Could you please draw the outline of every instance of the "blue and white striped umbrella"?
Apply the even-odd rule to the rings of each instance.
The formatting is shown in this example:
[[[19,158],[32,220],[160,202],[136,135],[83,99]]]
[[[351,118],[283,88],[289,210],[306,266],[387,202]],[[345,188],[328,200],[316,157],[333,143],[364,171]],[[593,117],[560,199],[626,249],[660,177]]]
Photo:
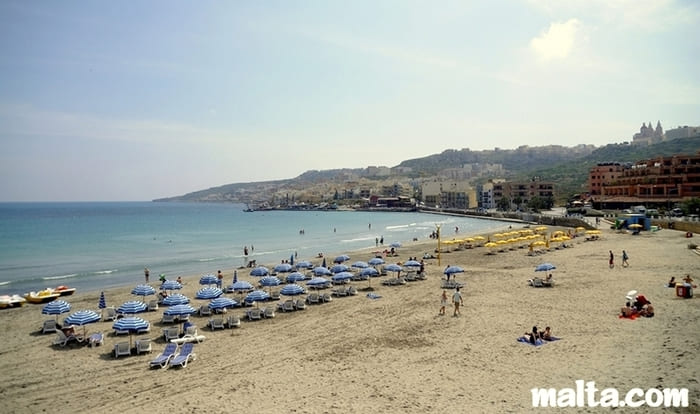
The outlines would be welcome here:
[[[313,264],[309,261],[301,261],[297,263],[297,268],[304,268],[309,269],[313,268]]]
[[[218,283],[218,277],[212,274],[208,274],[203,276],[202,276],[199,281],[200,286],[201,285],[217,285]]]
[[[144,297],[150,295],[154,295],[156,292],[155,288],[149,285],[145,285],[141,284],[132,289],[131,293],[134,295],[142,296]]]
[[[341,264],[336,264],[330,269],[332,273],[336,274],[337,273],[346,272],[350,269],[347,265]]]
[[[461,273],[465,271],[460,267],[458,266],[449,266],[444,270],[444,274],[449,275],[450,275],[457,273]]]
[[[163,290],[177,290],[182,289],[182,284],[181,284],[175,280],[166,280],[161,284],[160,289]]]
[[[104,309],[107,307],[105,298],[104,291],[102,291],[98,302],[98,308],[100,309]]]
[[[338,256],[334,259],[334,263],[342,263],[346,261],[350,260],[350,256],[344,254],[339,256]]]
[[[326,286],[330,284],[330,280],[327,279],[323,277],[315,277],[305,283],[307,286],[316,287],[316,288]]]
[[[293,266],[291,264],[287,263],[279,263],[281,264],[277,264],[274,268],[274,271],[277,272],[285,273],[290,272],[293,268]]]
[[[404,263],[404,266],[409,267],[419,267],[421,266],[420,262],[419,262],[415,260],[409,260]]]
[[[280,294],[288,296],[291,296],[303,294],[307,291],[301,286],[297,284],[291,283],[293,284],[288,284],[283,287],[280,291]]]
[[[128,301],[119,306],[117,312],[125,314],[134,314],[147,311],[147,306],[144,302],[138,301]]]
[[[349,272],[341,272],[334,274],[331,278],[333,282],[338,282],[350,280],[353,276],[353,274]]]
[[[286,281],[287,283],[291,283],[307,279],[305,275],[299,272],[293,272],[288,275],[287,274]]]
[[[254,291],[249,293],[244,299],[246,303],[250,303],[255,302],[268,300],[271,296],[266,292],[262,290],[256,290]]]
[[[376,269],[372,267],[368,267],[364,269],[362,269],[362,271],[360,273],[361,276],[365,276],[374,277],[379,276],[379,271]]]
[[[357,261],[353,263],[352,263],[351,267],[356,268],[363,269],[369,267],[369,265],[367,262],[361,261]]]
[[[208,305],[209,308],[213,310],[218,310],[226,308],[232,308],[237,306],[239,304],[235,300],[227,297],[218,297],[220,298],[213,299]]]
[[[238,292],[248,291],[254,289],[254,287],[251,283],[247,281],[242,280],[236,282],[231,285],[230,286],[230,287],[233,291]]]
[[[127,331],[131,333],[148,329],[150,325],[150,323],[142,318],[138,317],[125,317],[117,320],[113,325],[113,329],[121,331]]]
[[[191,306],[187,304],[179,304],[170,307],[164,311],[164,315],[173,315],[177,316],[184,315],[190,315],[196,312],[196,309]]]
[[[269,286],[267,287],[273,286],[277,286],[281,284],[281,283],[280,279],[275,276],[266,276],[262,278],[261,278],[259,282],[260,286]]]
[[[556,266],[550,263],[546,262],[536,266],[535,270],[536,272],[543,271],[548,271],[556,269]]]
[[[397,248],[401,247],[401,243],[398,242],[394,242],[390,244],[390,247]]]
[[[214,287],[207,287],[200,289],[196,294],[196,298],[199,299],[212,299],[217,298],[223,294],[223,292],[221,289]]]
[[[42,314],[52,315],[56,315],[56,319],[59,315],[70,311],[71,307],[69,303],[62,300],[56,300],[51,302],[44,306],[42,310]]]
[[[381,258],[376,257],[371,259],[368,262],[369,265],[375,266],[384,264],[386,262]]]
[[[250,273],[251,276],[256,276],[260,277],[261,276],[265,276],[269,274],[269,270],[265,267],[263,266],[259,266],[257,267],[252,269]]]
[[[402,271],[402,267],[396,264],[389,264],[383,267],[387,271],[394,272],[398,272]]]
[[[173,294],[168,296],[162,301],[163,305],[167,306],[171,306],[176,305],[185,304],[189,303],[190,300],[185,295],[179,294]]]
[[[320,266],[322,267],[317,267],[313,269],[313,271],[314,275],[318,276],[331,275],[332,273],[330,270],[325,267]]]
[[[99,321],[101,319],[100,315],[95,312],[91,310],[80,310],[68,316],[64,321],[64,325],[73,325],[82,326]]]

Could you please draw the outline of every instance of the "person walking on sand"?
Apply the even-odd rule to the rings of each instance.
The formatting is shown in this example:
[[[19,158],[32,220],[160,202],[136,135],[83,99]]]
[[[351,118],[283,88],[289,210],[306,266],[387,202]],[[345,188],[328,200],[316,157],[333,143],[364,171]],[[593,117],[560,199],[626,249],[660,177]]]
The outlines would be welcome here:
[[[149,278],[150,272],[148,268],[146,266],[144,269],[145,282],[147,283],[149,282]]]
[[[629,258],[625,250],[622,250],[622,266],[624,267],[628,267],[629,265],[628,260]]]
[[[439,311],[439,315],[445,315],[447,300],[447,295],[446,290],[443,290],[441,297],[441,306]]]
[[[457,287],[454,294],[453,295],[452,299],[454,304],[454,311],[453,316],[457,317],[456,316],[461,314],[460,311],[460,305],[463,305],[463,299],[459,287]]]
[[[614,268],[614,255],[612,251],[610,249],[609,254],[609,268]]]

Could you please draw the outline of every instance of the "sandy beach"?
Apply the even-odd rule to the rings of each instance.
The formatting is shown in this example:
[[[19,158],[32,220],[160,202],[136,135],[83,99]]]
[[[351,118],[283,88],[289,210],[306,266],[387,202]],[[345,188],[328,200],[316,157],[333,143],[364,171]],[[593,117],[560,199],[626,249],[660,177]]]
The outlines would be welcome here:
[[[622,393],[632,388],[689,388],[690,407],[670,412],[700,412],[700,386],[697,373],[700,366],[700,298],[680,299],[665,284],[672,275],[679,279],[689,273],[700,282],[700,257],[689,249],[683,232],[665,230],[633,236],[601,227],[602,235],[598,241],[571,240],[572,247],[530,256],[526,248],[491,254],[483,247],[452,252],[426,262],[427,279],[396,287],[382,286],[378,277],[370,282],[381,299],[370,299],[361,290],[357,296],[335,298],[332,302],[289,313],[277,312],[273,319],[245,323],[238,329],[209,331],[206,317],[191,317],[207,340],[194,346],[198,358],[183,369],[150,370],[148,364],[166,346],[161,334],[162,309],[138,315],[152,322],[151,332],[133,337],[153,339],[153,353],[115,359],[112,354],[114,343],[128,341],[128,336],[113,336],[110,321],[87,325],[88,332],[105,331],[104,345],[94,348],[75,344],[64,347],[51,346],[56,334],[40,334],[41,321],[54,317],[41,314],[42,305],[28,304],[21,308],[0,310],[3,344],[0,348],[1,396],[5,412],[121,412],[182,413],[215,412],[281,413],[456,412],[507,413],[534,412],[530,389],[575,387],[575,380],[595,381],[597,388],[616,388]],[[461,317],[453,317],[450,305],[445,316],[439,316],[442,270],[449,264],[466,269],[456,280],[466,283]],[[634,289],[646,296],[656,308],[654,318],[618,319],[627,292]],[[561,340],[536,347],[515,341],[533,326],[550,326]],[[545,262],[556,264],[554,288],[534,289],[527,284],[537,265]],[[80,292],[66,298],[73,311],[86,308],[97,310],[99,292]],[[396,262],[434,250],[434,240],[424,240],[401,247]],[[128,287],[104,292],[110,307],[135,298]],[[185,279],[183,293],[194,299],[200,274]],[[368,251],[351,253],[351,261],[370,259],[372,254]],[[641,407],[617,412],[657,412],[660,408]],[[622,249],[630,255],[630,267],[621,267]],[[608,250],[615,252],[616,267],[608,268]],[[238,278],[255,282],[247,270],[238,270]],[[578,408],[575,412],[600,412],[602,408]],[[231,283],[233,269],[226,269],[225,284]],[[143,275],[134,278],[134,286],[143,282]],[[360,289],[368,282],[352,282]],[[229,311],[243,315],[243,308]],[[193,307],[206,302],[193,300]]]

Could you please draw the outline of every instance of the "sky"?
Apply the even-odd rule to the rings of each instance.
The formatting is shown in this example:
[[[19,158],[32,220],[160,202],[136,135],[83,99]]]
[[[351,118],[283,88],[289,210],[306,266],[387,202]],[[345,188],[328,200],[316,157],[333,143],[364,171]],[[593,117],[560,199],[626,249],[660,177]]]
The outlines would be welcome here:
[[[160,1],[124,2],[3,0],[0,4],[0,201],[138,201],[178,195],[225,184],[293,178],[308,170],[398,165],[402,161],[438,153],[448,149],[512,149],[522,146],[605,144],[628,141],[644,122],[661,122],[665,129],[700,123],[700,2],[689,0],[540,0],[439,1],[379,0]]]

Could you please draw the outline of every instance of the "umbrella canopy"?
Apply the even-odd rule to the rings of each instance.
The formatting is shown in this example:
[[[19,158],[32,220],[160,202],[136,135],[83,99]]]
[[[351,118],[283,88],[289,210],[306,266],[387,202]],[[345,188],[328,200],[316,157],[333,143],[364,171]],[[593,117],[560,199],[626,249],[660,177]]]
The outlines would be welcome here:
[[[261,286],[276,286],[281,284],[281,280],[275,276],[266,276],[262,278],[261,277],[260,282],[259,282]]]
[[[181,284],[175,280],[166,280],[161,284],[160,289],[163,290],[177,290],[182,289],[182,284]]]
[[[550,263],[543,263],[537,266],[536,266],[535,270],[536,272],[543,271],[548,271],[556,269],[556,266]]]
[[[154,295],[156,292],[155,288],[149,285],[145,285],[141,284],[143,285],[137,285],[131,292],[133,295],[142,296],[144,297],[150,295]]]
[[[319,287],[326,286],[330,284],[329,280],[323,277],[315,277],[305,283],[308,286],[315,287]]]
[[[128,301],[119,306],[117,312],[124,314],[134,314],[146,311],[148,306],[143,302],[139,301]]]
[[[361,261],[357,261],[353,263],[352,263],[351,267],[355,268],[362,269],[369,267],[369,265],[367,262]]]
[[[411,267],[420,267],[421,265],[421,263],[415,260],[409,260],[404,263],[404,266]]]
[[[334,260],[334,263],[342,263],[349,260],[350,258],[349,256],[344,254],[344,255],[337,256]]]
[[[184,315],[190,315],[196,312],[196,309],[191,306],[187,304],[179,304],[170,307],[164,311],[164,315],[173,315],[177,316]]]
[[[220,298],[213,299],[208,305],[209,308],[213,310],[218,310],[226,308],[232,308],[238,305],[238,302],[230,298],[226,297],[218,297]]]
[[[218,277],[212,274],[206,274],[208,275],[204,275],[200,278],[199,283],[201,285],[217,285],[218,283]]]
[[[246,296],[244,300],[247,303],[251,303],[255,302],[268,300],[271,296],[266,292],[262,290],[256,290],[252,292],[251,292],[247,295]]]
[[[395,272],[399,272],[402,270],[401,266],[400,266],[396,264],[389,264],[383,267],[387,271]]]
[[[330,269],[332,273],[335,273],[346,272],[350,269],[347,265],[341,264],[336,264]]]
[[[353,277],[352,273],[345,271],[347,272],[341,272],[337,273],[332,276],[332,281],[335,282],[345,281],[349,280]]]
[[[463,273],[464,271],[461,267],[457,266],[450,266],[446,268],[443,273],[447,275],[450,275],[458,273]]]
[[[196,294],[196,298],[199,299],[212,299],[217,298],[223,294],[222,290],[216,287],[207,287],[200,289]]]
[[[42,310],[42,314],[52,315],[56,315],[56,320],[59,314],[62,314],[70,311],[71,307],[69,303],[62,300],[56,300],[51,302],[44,306]]]
[[[242,280],[234,283],[230,286],[233,291],[237,292],[248,291],[254,289],[254,287],[251,283],[247,281]]]
[[[99,321],[101,319],[100,315],[95,312],[91,310],[80,310],[68,316],[64,321],[64,325],[73,325],[82,326]]]
[[[374,266],[381,265],[385,263],[385,262],[382,258],[377,257],[370,259],[368,262],[369,265]]]
[[[146,330],[150,326],[149,322],[139,317],[125,317],[117,320],[113,325],[113,329],[121,331],[127,331],[131,334],[135,333],[141,330]]]
[[[280,263],[282,264],[278,264],[273,268],[275,272],[286,273],[292,271],[293,267],[291,264],[287,263]]]
[[[378,270],[372,267],[367,267],[369,268],[362,269],[362,270],[360,273],[361,276],[365,276],[374,277],[379,276],[379,272]]]
[[[401,247],[401,243],[398,242],[394,242],[390,244],[390,247],[397,248]]]
[[[104,296],[104,291],[102,291],[98,302],[98,308],[101,309],[105,309],[107,305],[106,306],[105,294]]]
[[[307,291],[301,286],[297,284],[291,283],[293,284],[288,284],[283,287],[280,291],[280,294],[288,296],[291,296],[303,294]]]
[[[329,275],[333,273],[328,269],[325,267],[317,267],[313,269],[313,271],[314,275],[318,276]]]
[[[287,274],[286,280],[288,283],[293,282],[301,281],[306,279],[305,275],[299,272],[293,272],[288,275]]]
[[[313,264],[309,261],[301,261],[297,263],[297,268],[305,268],[309,269],[313,268]]]
[[[179,294],[174,294],[166,297],[163,301],[163,305],[167,306],[171,306],[190,303],[189,302],[190,300],[185,295]]]
[[[258,266],[260,267],[253,268],[250,273],[251,276],[265,276],[269,274],[269,270],[266,267],[262,266]]]

